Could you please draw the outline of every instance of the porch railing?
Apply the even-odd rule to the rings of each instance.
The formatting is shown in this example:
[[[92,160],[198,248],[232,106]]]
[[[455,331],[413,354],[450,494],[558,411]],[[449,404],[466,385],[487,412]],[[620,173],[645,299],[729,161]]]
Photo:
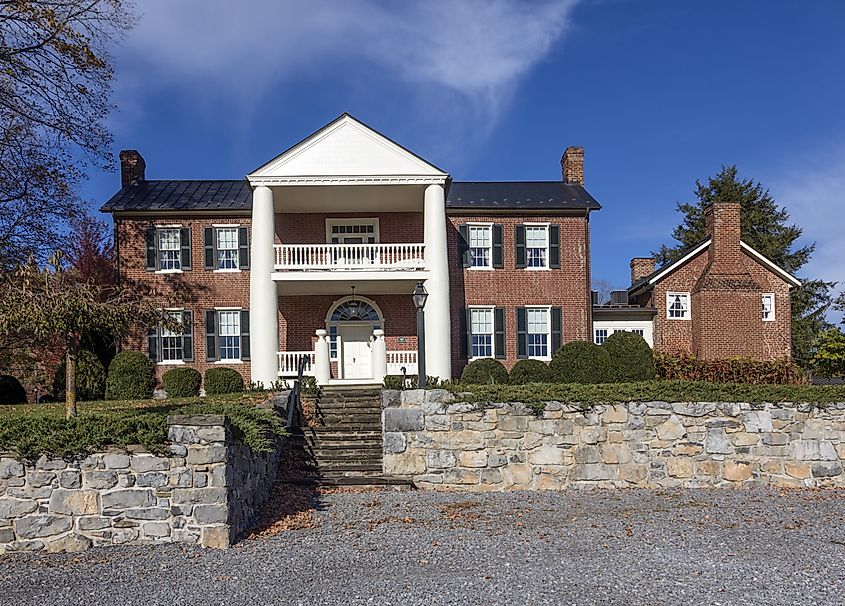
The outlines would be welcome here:
[[[402,244],[290,244],[274,245],[275,253],[275,269],[284,271],[293,270],[324,270],[335,269],[364,271],[371,270],[404,271],[425,269],[424,259],[425,245],[417,243]]]
[[[303,367],[303,376],[314,376],[315,353],[312,351],[286,351],[284,352],[277,352],[279,372],[277,373],[282,377],[296,377],[298,373],[300,360],[303,355],[307,357]]]
[[[407,375],[413,375],[417,373],[418,363],[417,352],[404,350],[400,351],[395,351],[387,350],[387,375],[402,375],[402,367],[405,367]]]

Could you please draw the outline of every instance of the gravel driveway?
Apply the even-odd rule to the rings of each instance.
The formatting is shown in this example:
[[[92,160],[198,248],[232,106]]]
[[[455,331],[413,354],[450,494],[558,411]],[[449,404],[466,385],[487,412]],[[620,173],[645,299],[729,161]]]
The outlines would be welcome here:
[[[787,492],[760,490],[625,490],[617,491],[524,492],[475,495],[398,491],[323,494],[311,527],[248,540],[225,552],[171,546],[97,549],[82,554],[0,556],[0,596],[6,605],[144,605],[375,604],[626,604],[842,604],[845,600],[845,494],[839,491]]]

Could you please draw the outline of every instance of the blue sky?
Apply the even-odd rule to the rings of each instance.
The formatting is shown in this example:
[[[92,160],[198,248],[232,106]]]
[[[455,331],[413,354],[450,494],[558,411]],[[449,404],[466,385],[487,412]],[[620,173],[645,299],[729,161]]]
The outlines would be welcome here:
[[[238,178],[346,110],[462,180],[543,180],[560,178],[559,158],[566,145],[585,146],[586,187],[605,207],[592,218],[593,277],[623,288],[628,283],[628,260],[666,243],[679,219],[674,203],[691,199],[695,180],[716,173],[722,164],[736,163],[742,175],[761,180],[818,246],[815,258],[802,274],[845,282],[845,220],[845,3],[838,0],[744,2],[655,0],[435,0],[424,2],[289,0],[244,0],[236,5],[224,0],[143,0],[139,24],[116,52],[115,111],[108,121],[115,137],[114,149],[137,148],[146,157],[148,178]],[[93,174],[83,192],[97,207],[119,188],[117,173]]]

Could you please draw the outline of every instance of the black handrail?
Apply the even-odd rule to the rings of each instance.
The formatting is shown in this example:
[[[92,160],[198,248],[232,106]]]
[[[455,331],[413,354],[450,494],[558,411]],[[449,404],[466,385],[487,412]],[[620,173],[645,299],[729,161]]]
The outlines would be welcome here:
[[[309,360],[307,355],[302,355],[298,361],[297,370],[297,378],[288,396],[287,417],[287,426],[288,430],[293,429],[302,418],[301,403],[301,386],[305,368]]]

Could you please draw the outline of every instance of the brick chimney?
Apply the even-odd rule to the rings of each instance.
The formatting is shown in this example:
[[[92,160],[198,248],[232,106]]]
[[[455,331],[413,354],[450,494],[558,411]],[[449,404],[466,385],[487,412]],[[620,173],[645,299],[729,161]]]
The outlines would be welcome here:
[[[715,268],[722,270],[738,270],[743,273],[741,246],[741,223],[740,204],[716,201],[705,209],[705,227],[707,235],[712,239],[710,248],[711,254],[711,262]]]
[[[641,257],[631,259],[630,263],[631,277],[631,284],[634,284],[638,280],[651,274],[655,271],[656,265],[655,258],[651,257],[646,258]]]
[[[137,150],[122,150],[119,155],[121,170],[121,187],[134,186],[139,184],[145,180],[145,170],[146,166],[143,158]]]
[[[741,248],[740,204],[717,201],[705,209],[706,232],[711,241],[708,253],[708,262],[692,293],[691,309],[692,319],[693,353],[702,359],[722,359],[739,356],[764,359],[761,308],[761,297],[762,289],[749,272]]]
[[[561,160],[562,180],[566,183],[570,183],[584,185],[584,151],[583,147],[571,146],[566,148],[562,156]]]

